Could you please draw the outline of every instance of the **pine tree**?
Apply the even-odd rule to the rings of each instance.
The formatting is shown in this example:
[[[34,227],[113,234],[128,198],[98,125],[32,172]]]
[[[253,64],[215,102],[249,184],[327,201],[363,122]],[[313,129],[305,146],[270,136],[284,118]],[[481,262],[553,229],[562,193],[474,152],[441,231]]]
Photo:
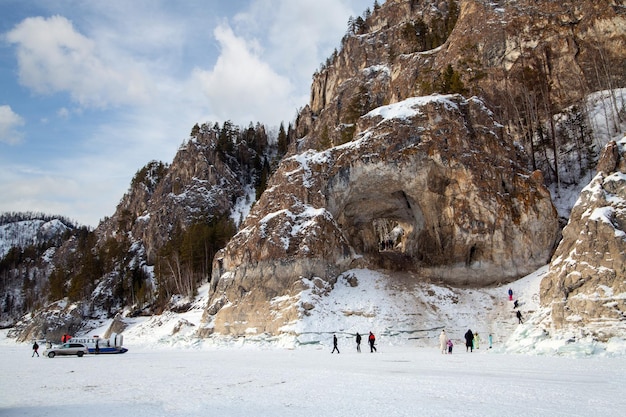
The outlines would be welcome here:
[[[190,137],[197,137],[200,132],[200,128],[198,124],[196,123],[193,127],[191,131]]]
[[[287,153],[288,147],[288,139],[287,135],[285,131],[284,124],[281,122],[279,129],[278,137],[277,139],[278,151],[279,155],[283,155]]]
[[[466,90],[463,83],[461,79],[460,73],[454,70],[450,63],[443,72],[441,76],[441,93],[446,94],[466,94]]]

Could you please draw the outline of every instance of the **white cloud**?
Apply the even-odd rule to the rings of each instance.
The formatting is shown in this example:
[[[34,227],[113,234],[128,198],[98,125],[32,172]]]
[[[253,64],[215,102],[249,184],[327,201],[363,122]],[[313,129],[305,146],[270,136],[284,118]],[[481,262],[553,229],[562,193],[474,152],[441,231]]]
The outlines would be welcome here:
[[[252,31],[257,36],[267,36],[268,50],[268,59],[273,66],[291,74],[291,77],[298,78],[301,82],[310,83],[310,78],[315,69],[330,55],[335,47],[339,48],[341,39],[346,31],[350,8],[347,0],[300,0],[296,2],[289,0],[255,0],[247,12],[238,14],[235,19],[238,29],[242,31]]]
[[[21,115],[29,120],[35,120],[56,135],[28,137],[33,149],[50,149],[43,159],[33,159],[44,152],[33,152],[33,157],[12,157],[7,153],[0,157],[0,194],[0,210],[30,210],[60,213],[95,227],[102,216],[113,214],[116,203],[127,189],[135,172],[152,158],[170,162],[179,145],[188,135],[194,123],[232,121],[239,125],[257,121],[272,127],[283,121],[291,122],[298,108],[307,103],[312,72],[338,46],[347,24],[349,5],[362,0],[248,0],[244,2],[192,1],[175,3],[149,0],[93,2],[56,1],[43,3],[50,8],[42,15],[54,17],[33,17],[20,22],[1,38],[15,49],[20,83],[36,94],[50,94],[41,101],[50,104],[41,111]],[[251,14],[232,17],[246,6]],[[26,104],[19,108],[28,108],[27,94],[20,96]],[[26,172],[26,164],[36,167],[36,171]],[[12,132],[18,133],[19,124],[13,124]],[[0,133],[4,131],[5,121],[0,121]],[[0,140],[6,142],[8,137],[3,132]]]
[[[19,126],[25,125],[22,117],[15,113],[13,111],[9,105],[2,105],[0,108],[0,142],[11,144],[15,144],[21,141],[23,134],[18,130]]]
[[[18,68],[20,83],[38,93],[43,94],[63,92],[69,93],[73,100],[83,106],[92,107],[105,107],[112,105],[145,101],[148,97],[148,89],[146,85],[146,77],[138,67],[117,56],[118,60],[107,60],[103,59],[96,43],[91,39],[76,31],[69,20],[61,16],[53,16],[49,18],[35,17],[25,19],[6,35],[6,40],[17,47]]]
[[[68,119],[70,116],[70,111],[65,107],[61,107],[57,112],[57,116],[63,119]]]
[[[293,87],[289,79],[275,72],[259,55],[260,49],[257,44],[236,36],[230,27],[224,24],[217,27],[213,33],[221,48],[221,53],[213,68],[209,71],[198,68],[194,70],[192,82],[198,82],[209,100],[211,112],[220,120],[232,120],[236,123],[241,124],[258,121],[277,124],[281,121],[293,117],[296,104],[291,96]]]

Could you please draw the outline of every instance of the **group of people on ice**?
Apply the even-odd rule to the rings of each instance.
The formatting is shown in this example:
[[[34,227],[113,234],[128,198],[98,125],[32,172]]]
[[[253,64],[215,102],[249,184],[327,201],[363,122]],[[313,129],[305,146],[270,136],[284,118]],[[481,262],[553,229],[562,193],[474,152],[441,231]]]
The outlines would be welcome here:
[[[479,349],[480,345],[480,337],[478,333],[473,333],[469,328],[464,336],[466,343],[466,352],[473,352],[474,349]],[[493,337],[491,333],[488,337],[489,345],[490,350],[493,345]]]
[[[473,352],[474,349],[479,349],[480,345],[480,337],[478,333],[473,333],[470,328],[464,335],[466,348],[466,352]],[[452,354],[454,343],[447,335],[443,329],[439,336],[439,346],[442,354]],[[376,352],[375,342],[376,340],[375,336],[370,330],[368,338],[368,342],[370,346],[370,352]],[[514,300],[514,307],[519,324],[523,324],[523,320],[521,312],[518,308],[519,304],[518,300]],[[356,346],[357,352],[361,352],[360,344],[361,344],[362,337],[357,331],[356,336]],[[337,336],[333,334],[333,349],[331,353],[335,352],[339,353]],[[493,346],[493,338],[492,334],[489,334],[488,339],[490,350]],[[511,288],[508,289],[509,301],[513,301],[513,292]]]
[[[368,338],[368,343],[370,347],[370,352],[372,353],[377,351],[375,346],[376,338],[374,334],[370,330]],[[333,335],[333,349],[331,353],[337,352],[339,355],[338,342],[337,335]],[[361,353],[360,343],[361,345],[362,337],[357,331],[356,336],[356,346],[357,352]]]
[[[464,335],[466,348],[466,352],[473,352],[474,349],[479,349],[480,345],[480,337],[478,333],[473,333],[470,328]],[[442,330],[439,339],[439,343],[440,349],[443,354],[448,353],[448,354],[452,353],[453,342],[448,338],[444,330]],[[514,301],[513,307],[516,311],[516,315],[519,324],[523,324],[523,319],[521,311],[519,309],[519,301],[513,299],[513,291],[509,287],[508,292],[509,301]],[[490,333],[488,337],[489,347],[491,349],[493,345],[493,337]]]
[[[470,328],[464,335],[466,346],[466,352],[473,352],[474,349],[478,349],[480,346],[480,337],[478,333],[473,333]],[[439,343],[440,349],[442,354],[451,354],[453,347],[453,343],[444,330],[442,330],[439,337]],[[489,348],[492,348],[493,344],[493,336],[489,333]]]

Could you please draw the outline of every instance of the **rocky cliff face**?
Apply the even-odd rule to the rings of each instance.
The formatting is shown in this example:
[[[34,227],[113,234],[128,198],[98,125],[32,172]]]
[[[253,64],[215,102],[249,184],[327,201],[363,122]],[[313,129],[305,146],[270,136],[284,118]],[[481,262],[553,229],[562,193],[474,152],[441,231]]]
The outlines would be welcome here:
[[[552,180],[559,156],[573,149],[558,145],[552,116],[592,91],[626,85],[626,9],[621,1],[481,0],[388,0],[364,20],[355,23],[337,51],[313,77],[310,103],[299,113],[289,151],[235,237],[214,259],[210,298],[199,334],[282,333],[285,325],[299,319],[316,306],[298,298],[303,290],[320,295],[332,290],[339,275],[353,267],[401,271],[415,280],[436,281],[444,285],[477,287],[513,280],[548,262],[560,235],[557,216],[544,183]],[[249,196],[259,178],[269,172],[267,137],[258,124],[249,135],[225,124],[223,128],[196,127],[170,166],[153,162],[140,171],[112,217],[98,226],[96,248],[106,255],[107,242],[120,241],[125,265],[113,264],[103,277],[91,277],[98,290],[85,296],[84,305],[55,304],[23,334],[33,338],[51,326],[81,328],[100,296],[108,299],[96,306],[109,316],[122,306],[108,302],[122,281],[153,279],[149,266],[176,232],[196,221],[232,212],[236,203]],[[552,308],[551,325],[560,328],[585,325],[601,327],[603,319],[623,324],[623,206],[613,204],[623,190],[623,143],[613,145],[599,167],[602,173],[584,193],[542,288],[542,304]],[[58,313],[66,316],[66,323],[55,322]],[[544,162],[535,164],[534,156],[543,154]],[[133,268],[148,272],[135,278]]]
[[[521,165],[517,152],[481,101],[456,95],[416,98],[374,110],[358,120],[357,140],[322,152],[310,151],[285,159],[240,231],[217,258],[213,276],[213,294],[206,318],[210,328],[218,333],[243,334],[251,328],[264,332],[274,333],[304,310],[278,310],[280,297],[295,297],[302,288],[302,278],[318,277],[332,284],[339,273],[355,266],[413,271],[420,277],[454,285],[482,286],[516,278],[535,270],[549,259],[558,231],[557,217],[540,173],[529,174]]]
[[[579,329],[574,334],[592,335],[603,342],[614,336],[623,335],[626,330],[626,303],[624,299],[626,292],[626,137],[618,143],[610,142],[605,149],[598,166],[598,173],[581,194],[572,211],[568,225],[563,229],[563,237],[550,264],[550,270],[541,283],[541,304],[552,310],[547,324],[558,330]]]
[[[435,1],[389,0],[344,37],[342,45],[313,77],[310,104],[300,112],[295,129],[297,138],[239,233],[214,260],[211,298],[201,333],[243,334],[259,332],[280,333],[281,327],[315,307],[297,302],[299,292],[312,283],[327,292],[340,272],[357,267],[409,270],[419,277],[454,285],[481,286],[514,279],[548,262],[559,235],[558,219],[540,171],[530,172],[526,168],[541,165],[551,169],[559,149],[554,139],[550,158],[543,144],[543,164],[535,163],[535,141],[545,142],[545,129],[554,129],[550,122],[552,112],[581,100],[587,92],[625,83],[624,73],[609,68],[622,68],[626,58],[626,10],[620,2],[570,1]],[[441,90],[464,94],[416,99]],[[599,65],[608,70],[599,78]],[[482,99],[464,99],[475,94]]]
[[[206,219],[230,213],[235,203],[239,198],[243,198],[258,172],[218,149],[219,132],[204,124],[178,151],[171,165],[167,166],[153,161],[137,174],[129,191],[121,200],[114,215],[101,224],[96,231],[100,237],[100,242],[104,242],[109,237],[124,235],[129,231],[134,240],[140,242],[145,248],[148,264],[154,264],[158,250],[166,244],[177,229],[185,228],[195,221]],[[239,154],[246,155],[247,161],[264,156],[256,154],[254,150],[238,142],[237,131],[233,131],[226,140],[231,141],[231,146],[243,146]],[[267,148],[267,138],[259,147]],[[265,135],[263,127],[256,127],[261,133]]]
[[[582,99],[589,92],[625,84],[626,76],[622,70],[626,60],[626,8],[618,1],[599,2],[591,0],[561,2],[526,0],[506,1],[462,0],[457,2],[389,0],[367,20],[368,31],[344,37],[341,48],[315,76],[312,84],[310,107],[303,109],[296,130],[302,135],[313,133],[300,140],[298,149],[319,148],[340,144],[352,139],[358,117],[379,106],[398,102],[407,98],[441,91],[444,73],[448,64],[463,85],[462,94],[480,96],[512,134],[530,150],[527,131],[534,126],[520,126],[519,116],[531,107],[564,108]]]

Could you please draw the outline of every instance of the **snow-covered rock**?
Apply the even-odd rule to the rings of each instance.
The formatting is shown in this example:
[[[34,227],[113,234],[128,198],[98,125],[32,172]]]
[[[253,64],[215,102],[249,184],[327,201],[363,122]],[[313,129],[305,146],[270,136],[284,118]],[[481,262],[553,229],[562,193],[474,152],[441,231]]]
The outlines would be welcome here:
[[[550,270],[541,283],[541,304],[551,310],[545,321],[559,331],[575,329],[575,333],[585,336],[590,335],[604,341],[626,332],[626,137],[620,141],[607,144],[598,166],[598,173],[582,192],[572,211],[569,222],[563,231],[563,237],[550,264]]]
[[[12,222],[8,222],[5,224],[0,225],[0,260],[4,257],[12,247],[17,247],[24,248],[28,246],[41,244],[48,241],[60,241],[65,232],[71,229],[59,219],[31,219]]]

